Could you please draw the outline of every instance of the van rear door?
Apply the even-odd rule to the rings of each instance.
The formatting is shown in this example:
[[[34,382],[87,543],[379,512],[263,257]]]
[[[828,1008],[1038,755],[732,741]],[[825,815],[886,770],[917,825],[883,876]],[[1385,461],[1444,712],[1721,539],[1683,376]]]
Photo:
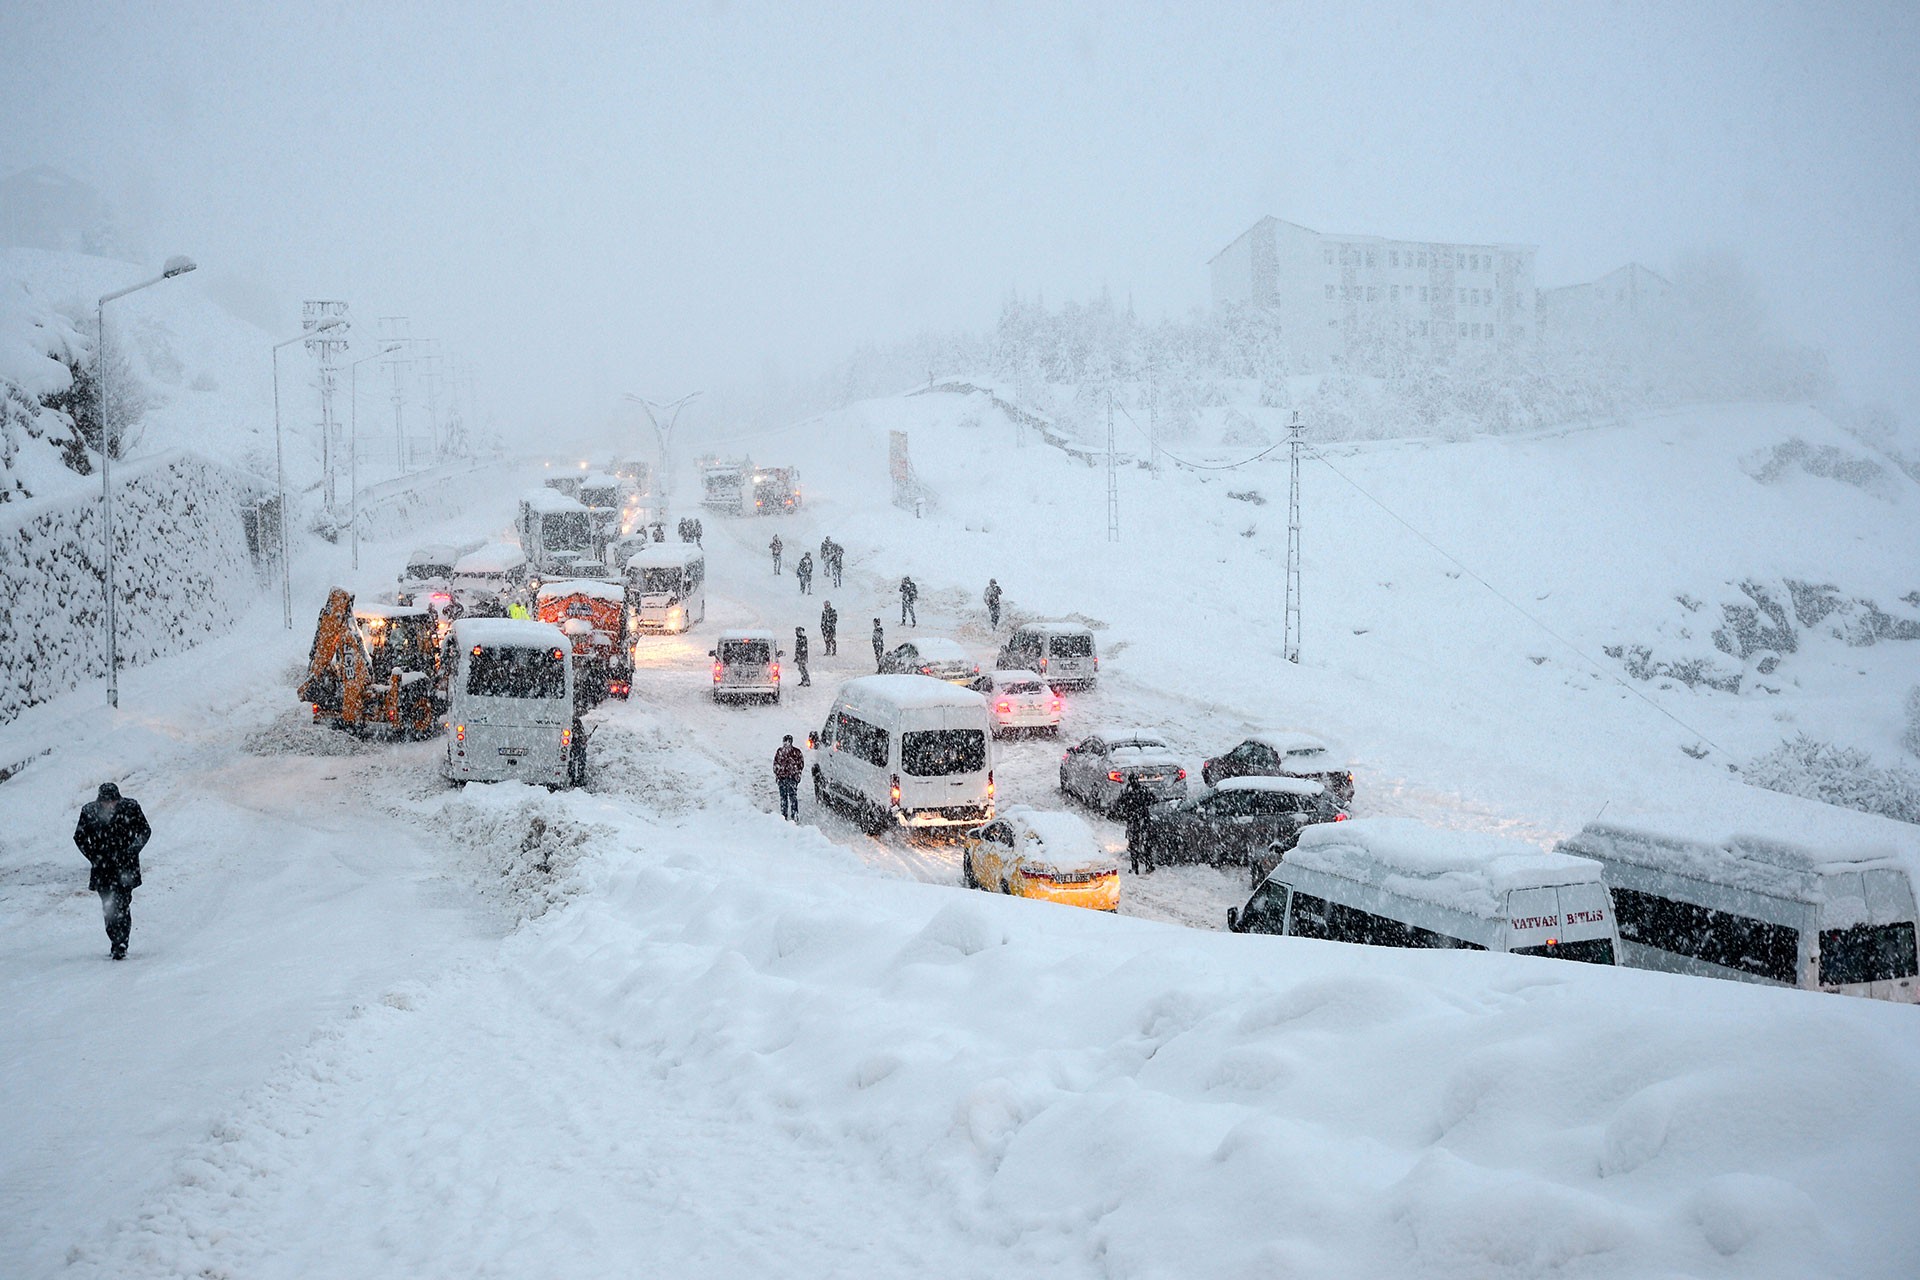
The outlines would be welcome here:
[[[1617,964],[1616,936],[1610,899],[1604,884],[1597,881],[1568,885],[1510,890],[1507,903],[1508,950],[1515,954],[1539,955],[1600,964]]]
[[[1096,674],[1092,636],[1084,633],[1070,632],[1049,635],[1047,642],[1047,661],[1044,670],[1049,679],[1060,682],[1084,682],[1093,680]]]

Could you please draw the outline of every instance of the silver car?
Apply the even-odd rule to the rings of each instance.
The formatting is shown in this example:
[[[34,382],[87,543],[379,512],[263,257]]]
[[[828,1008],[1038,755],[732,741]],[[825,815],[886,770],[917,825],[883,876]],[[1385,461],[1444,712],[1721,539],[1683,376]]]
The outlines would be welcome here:
[[[1137,778],[1156,803],[1183,799],[1187,793],[1187,772],[1176,753],[1165,740],[1144,730],[1110,729],[1094,733],[1065,750],[1060,767],[1060,791],[1108,814],[1128,783]]]

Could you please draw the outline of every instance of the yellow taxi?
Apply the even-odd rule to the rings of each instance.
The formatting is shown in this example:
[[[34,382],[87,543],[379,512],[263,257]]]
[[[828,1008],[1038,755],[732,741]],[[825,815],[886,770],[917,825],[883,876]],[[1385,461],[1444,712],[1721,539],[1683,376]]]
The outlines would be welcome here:
[[[963,881],[968,887],[1112,912],[1118,909],[1120,888],[1117,858],[1105,850],[1090,826],[1078,815],[1014,805],[1003,809],[993,821],[967,831],[962,838]]]

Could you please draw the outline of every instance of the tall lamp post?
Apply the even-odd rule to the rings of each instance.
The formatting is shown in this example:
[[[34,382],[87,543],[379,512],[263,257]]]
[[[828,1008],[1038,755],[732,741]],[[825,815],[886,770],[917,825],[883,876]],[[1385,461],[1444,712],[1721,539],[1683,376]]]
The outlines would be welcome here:
[[[357,369],[361,363],[390,354],[399,349],[402,344],[393,341],[365,357],[350,363],[350,460],[352,568],[357,572],[360,566],[359,561],[357,457]]]
[[[107,303],[196,269],[197,264],[188,256],[176,255],[167,259],[160,276],[99,297],[97,308],[96,389],[101,443],[106,610],[105,614],[109,704],[118,708],[117,667],[117,612],[113,526],[113,496],[110,480],[110,468],[114,442],[109,424],[107,388],[106,330],[104,324],[104,308]]]
[[[319,334],[344,325],[343,318],[334,317],[272,346],[273,392],[276,444],[276,474],[280,555],[282,561],[284,626],[292,630],[290,571],[287,531],[288,513],[286,498],[277,357],[280,349],[293,343],[306,341]]]
[[[633,393],[624,393],[624,398],[642,406],[654,428],[659,441],[660,472],[659,481],[660,489],[659,520],[663,525],[668,515],[668,504],[670,484],[669,459],[669,440],[680,412],[702,393],[696,391],[666,405],[661,405]],[[663,428],[660,415],[666,415],[667,421]]]

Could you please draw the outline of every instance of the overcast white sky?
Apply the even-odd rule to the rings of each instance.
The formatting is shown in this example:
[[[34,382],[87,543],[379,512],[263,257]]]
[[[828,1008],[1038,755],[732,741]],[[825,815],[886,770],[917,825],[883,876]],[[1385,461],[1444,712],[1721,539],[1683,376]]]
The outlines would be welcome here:
[[[1920,418],[1920,4],[1197,5],[649,5],[101,3],[8,0],[0,9],[0,171],[50,162],[124,202],[152,253],[192,252],[206,280],[253,281],[291,325],[303,296],[347,297],[361,319],[401,313],[472,360],[504,421],[542,428],[601,417],[621,389],[661,396],[827,364],[862,342],[891,340],[921,327],[985,326],[1010,287],[1060,300],[1110,286],[1150,315],[1206,302],[1206,259],[1263,213],[1341,232],[1538,243],[1540,284],[1582,280],[1634,258],[1660,269],[1695,246],[1739,251],[1794,335],[1828,346],[1849,390]]]

